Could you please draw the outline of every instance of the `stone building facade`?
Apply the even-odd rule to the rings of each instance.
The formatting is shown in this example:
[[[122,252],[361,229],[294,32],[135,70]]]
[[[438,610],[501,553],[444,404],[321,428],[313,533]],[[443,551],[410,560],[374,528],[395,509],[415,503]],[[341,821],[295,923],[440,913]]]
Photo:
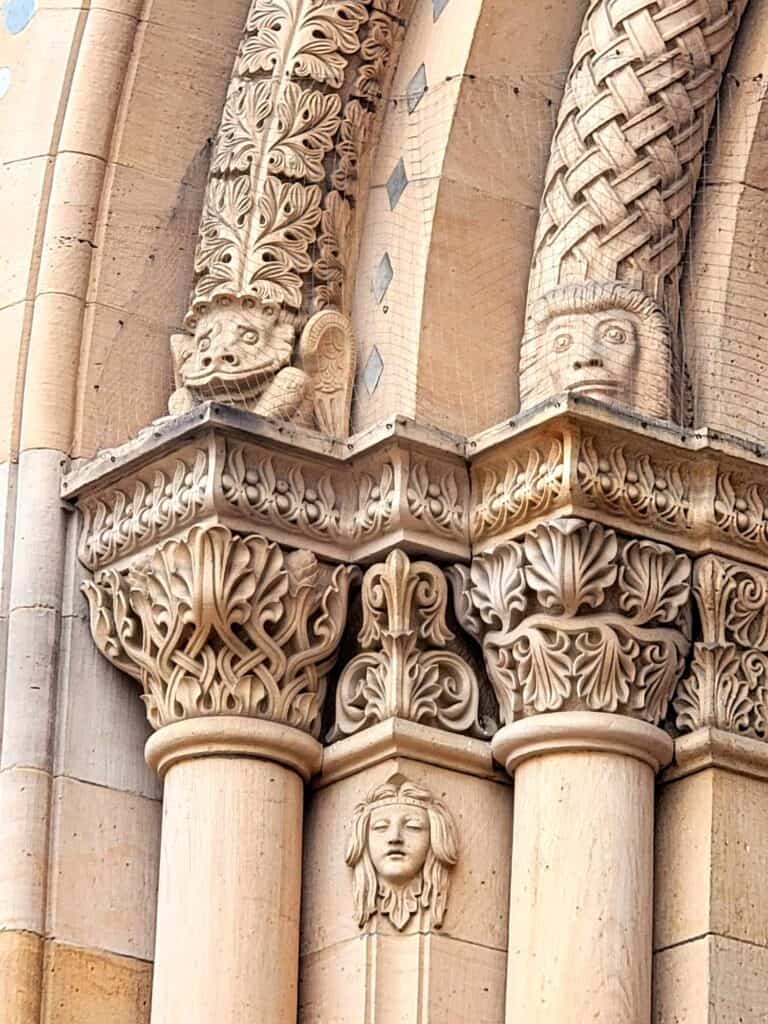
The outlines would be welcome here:
[[[0,325],[5,371],[0,380],[0,1013],[3,1024],[510,1024],[755,1024],[768,1020],[768,396],[764,381],[768,300],[768,0],[83,0],[6,0],[0,11]]]

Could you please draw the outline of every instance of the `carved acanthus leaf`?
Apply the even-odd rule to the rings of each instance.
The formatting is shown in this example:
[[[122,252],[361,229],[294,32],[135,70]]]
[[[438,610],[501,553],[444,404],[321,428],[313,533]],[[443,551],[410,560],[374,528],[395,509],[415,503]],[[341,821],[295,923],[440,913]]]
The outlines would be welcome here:
[[[363,625],[358,637],[363,652],[352,659],[340,675],[336,701],[336,722],[331,738],[336,739],[391,717],[398,717],[452,731],[486,735],[478,722],[479,683],[472,666],[449,647],[454,637],[446,622],[448,592],[445,577],[440,569],[428,562],[411,562],[404,552],[397,550],[391,553],[384,564],[375,565],[366,572],[363,584]]]
[[[575,518],[542,523],[521,542],[508,542],[475,559],[470,570],[459,566],[450,572],[457,616],[462,625],[482,643],[486,664],[506,723],[532,713],[578,708],[622,713],[657,723],[664,717],[689,646],[687,604],[689,593],[690,561],[666,546],[646,541],[622,540],[610,529]]]
[[[465,528],[465,519],[466,495],[461,491],[455,471],[449,469],[435,474],[434,465],[424,460],[414,459],[410,464],[406,493],[409,511],[416,518],[421,520],[430,528],[439,533],[463,535]]]
[[[476,495],[471,516],[472,531],[475,536],[493,536],[516,524],[530,519],[551,509],[563,492],[565,485],[564,453],[562,439],[552,439],[549,448],[529,447],[526,461],[511,459],[481,467],[477,472],[475,481]]]
[[[239,538],[223,527],[193,527],[184,538],[161,544],[146,563],[122,573],[105,569],[82,586],[91,607],[91,623],[95,642],[104,655],[141,683],[149,721],[156,728],[177,720],[208,715],[232,714],[275,719],[317,735],[326,688],[326,677],[336,657],[336,648],[345,623],[348,590],[357,570],[325,566],[306,550],[286,554],[257,534]]]

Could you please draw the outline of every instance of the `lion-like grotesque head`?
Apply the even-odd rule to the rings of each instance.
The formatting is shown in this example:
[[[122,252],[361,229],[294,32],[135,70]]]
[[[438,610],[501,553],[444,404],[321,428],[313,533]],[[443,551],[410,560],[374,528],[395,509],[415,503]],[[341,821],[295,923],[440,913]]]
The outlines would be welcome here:
[[[521,401],[525,407],[562,392],[584,394],[654,417],[670,419],[678,412],[672,390],[677,386],[673,371],[672,344],[668,321],[661,307],[644,293],[618,282],[606,283],[587,282],[555,289],[541,298],[533,308],[521,362]]]
[[[255,299],[230,300],[219,299],[187,321],[194,330],[194,336],[178,335],[171,339],[177,388],[186,388],[199,400],[216,399],[242,405],[261,394],[281,369],[289,364],[293,353],[296,328],[294,318],[276,305],[264,304]]]

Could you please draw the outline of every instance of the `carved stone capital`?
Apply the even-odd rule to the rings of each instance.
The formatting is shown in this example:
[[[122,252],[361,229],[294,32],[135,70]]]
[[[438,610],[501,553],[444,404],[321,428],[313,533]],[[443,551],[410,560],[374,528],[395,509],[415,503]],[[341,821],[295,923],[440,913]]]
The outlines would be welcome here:
[[[768,739],[768,573],[756,568],[710,554],[695,561],[693,587],[701,624],[701,640],[694,644],[694,655],[689,674],[682,682],[674,702],[677,727],[684,732],[710,727],[758,739]]]
[[[449,647],[456,638],[446,623],[448,588],[445,575],[437,566],[425,561],[412,562],[403,551],[394,550],[385,562],[373,566],[365,574],[362,591],[363,625],[357,638],[363,651],[346,665],[340,677],[336,697],[336,720],[330,739],[339,739],[379,722],[395,717],[460,733],[484,734],[478,720],[479,683],[474,669],[466,659]]]
[[[308,551],[286,552],[260,535],[237,536],[223,526],[195,526],[183,537],[160,544],[144,562],[122,571],[105,568],[82,586],[90,605],[92,635],[100,651],[119,668],[140,682],[149,720],[155,728],[196,717],[237,715],[273,720],[318,735],[328,672],[334,663],[346,616],[349,587],[357,572],[355,568],[326,566]]]
[[[469,568],[461,565],[450,570],[459,621],[483,646],[486,663],[505,723],[542,712],[585,710],[620,713],[656,724],[664,717],[689,649],[688,603],[690,590],[690,560],[667,546],[643,539],[627,539],[598,523],[564,517],[540,524],[520,541],[501,543],[493,552],[476,557]]]

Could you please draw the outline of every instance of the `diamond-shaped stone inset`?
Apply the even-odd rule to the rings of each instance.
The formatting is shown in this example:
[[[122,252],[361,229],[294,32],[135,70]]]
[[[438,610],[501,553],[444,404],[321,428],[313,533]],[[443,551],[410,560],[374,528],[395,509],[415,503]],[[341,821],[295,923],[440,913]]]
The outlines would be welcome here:
[[[374,276],[373,289],[375,298],[377,304],[381,302],[385,295],[394,276],[394,270],[388,253],[385,253],[379,263]]]
[[[449,0],[432,0],[433,12],[433,21],[436,22],[447,6]]]
[[[407,107],[409,113],[413,113],[419,104],[428,88],[427,78],[425,65],[423,63],[413,76],[407,86],[406,91]]]
[[[363,374],[363,380],[369,395],[372,396],[378,386],[380,380],[384,369],[384,363],[378,347],[374,345],[365,366]]]
[[[409,182],[403,158],[401,157],[390,175],[386,185],[389,201],[391,211],[396,207],[403,193]]]

